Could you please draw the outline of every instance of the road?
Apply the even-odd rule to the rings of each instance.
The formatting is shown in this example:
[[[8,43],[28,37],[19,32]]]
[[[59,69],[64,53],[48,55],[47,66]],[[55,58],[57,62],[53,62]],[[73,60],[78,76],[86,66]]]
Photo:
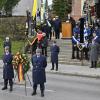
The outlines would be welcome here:
[[[0,69],[0,74],[1,72],[0,79],[0,100],[43,100],[41,99],[46,100],[100,100],[100,79],[91,78],[79,77],[71,76],[61,75],[51,74],[47,73],[47,80],[45,93],[45,97],[43,99],[40,95],[40,91],[38,86],[37,95],[35,96],[31,96],[32,90],[32,89],[31,85],[30,85],[28,80],[26,76],[27,81],[27,85],[26,83],[27,89],[27,97],[25,94],[25,86],[23,85],[14,84],[14,88],[12,93],[9,92],[9,90],[2,91],[1,89],[3,85],[2,73],[2,69]],[[30,78],[31,81],[31,73],[28,74],[28,75]],[[17,81],[17,77],[15,80],[15,84]]]

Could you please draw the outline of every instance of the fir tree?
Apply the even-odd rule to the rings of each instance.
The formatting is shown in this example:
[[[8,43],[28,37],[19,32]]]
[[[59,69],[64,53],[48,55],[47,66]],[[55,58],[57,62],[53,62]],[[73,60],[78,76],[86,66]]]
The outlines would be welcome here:
[[[53,5],[52,5],[54,13],[55,14],[61,18],[62,20],[66,20],[65,19],[67,15],[67,14],[71,12],[71,6],[72,0],[53,0]]]
[[[17,5],[20,0],[0,0],[0,10],[4,9],[6,13],[6,15],[12,14],[12,9]]]

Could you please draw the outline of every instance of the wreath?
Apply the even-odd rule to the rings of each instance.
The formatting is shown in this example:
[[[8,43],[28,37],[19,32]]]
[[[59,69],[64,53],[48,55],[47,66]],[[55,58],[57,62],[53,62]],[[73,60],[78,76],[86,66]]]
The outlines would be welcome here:
[[[27,55],[25,54],[23,54],[19,52],[17,52],[13,57],[13,61],[12,62],[15,70],[18,72],[19,63],[20,64],[22,64],[23,68],[24,75],[26,72],[27,74],[27,72],[30,68],[30,62]]]

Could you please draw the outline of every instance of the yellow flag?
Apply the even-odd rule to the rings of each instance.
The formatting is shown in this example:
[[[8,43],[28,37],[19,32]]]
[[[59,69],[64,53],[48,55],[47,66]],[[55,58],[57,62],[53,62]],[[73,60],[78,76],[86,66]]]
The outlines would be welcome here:
[[[33,19],[35,18],[37,10],[37,0],[34,0],[33,5],[32,13]]]

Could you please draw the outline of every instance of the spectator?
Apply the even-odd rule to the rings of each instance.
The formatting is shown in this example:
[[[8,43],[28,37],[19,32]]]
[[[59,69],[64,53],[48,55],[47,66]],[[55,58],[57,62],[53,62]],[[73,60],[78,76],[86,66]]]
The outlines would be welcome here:
[[[57,46],[56,41],[54,41],[52,46],[51,47],[50,52],[51,50],[51,60],[52,66],[51,70],[54,70],[54,64],[56,64],[56,71],[58,71],[58,58],[59,50],[59,46]]]

